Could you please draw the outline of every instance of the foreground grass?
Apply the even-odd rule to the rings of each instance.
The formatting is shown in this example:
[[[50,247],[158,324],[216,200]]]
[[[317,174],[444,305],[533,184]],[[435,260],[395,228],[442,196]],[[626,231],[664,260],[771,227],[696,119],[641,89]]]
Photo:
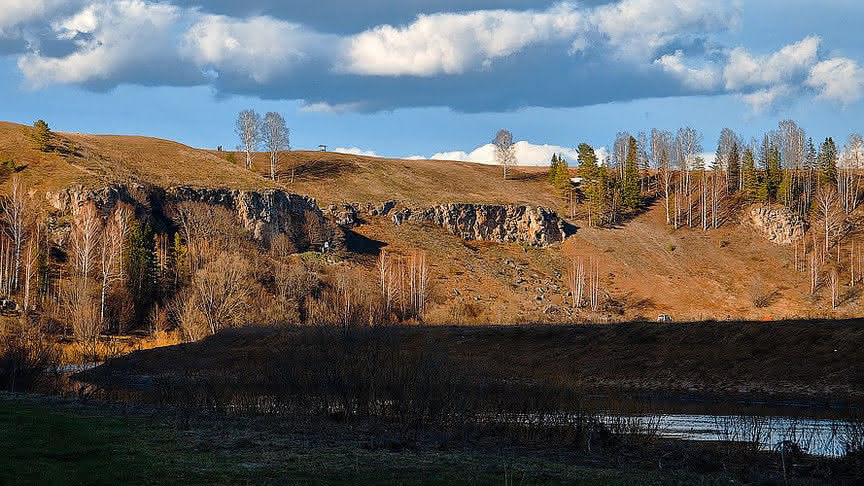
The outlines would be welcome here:
[[[541,459],[459,452],[419,451],[373,451],[332,441],[308,446],[297,444],[287,447],[282,442],[265,440],[248,441],[231,438],[246,436],[243,430],[213,432],[205,430],[179,431],[168,423],[138,416],[129,417],[110,412],[53,402],[40,402],[7,395],[0,398],[0,484],[278,484],[291,483],[314,484],[531,484],[719,484],[718,478],[615,471],[571,466]],[[213,444],[202,443],[201,437],[209,437]]]

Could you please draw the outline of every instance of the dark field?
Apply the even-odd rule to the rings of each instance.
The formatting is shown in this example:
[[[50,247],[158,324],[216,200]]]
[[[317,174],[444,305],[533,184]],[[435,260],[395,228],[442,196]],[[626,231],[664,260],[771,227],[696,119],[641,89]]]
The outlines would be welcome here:
[[[399,363],[426,363],[469,385],[552,388],[572,392],[601,391],[635,393],[688,394],[711,398],[748,397],[830,402],[856,401],[864,395],[864,320],[836,321],[730,322],[679,324],[636,323],[629,324],[567,326],[397,327],[342,330],[330,328],[249,328],[229,330],[199,342],[138,352],[114,360],[100,372],[113,374],[119,383],[134,382],[134,376],[180,376],[192,373],[221,373],[252,386],[266,386],[268,374],[289,369],[324,369],[342,362],[369,365],[369,372],[391,369]]]

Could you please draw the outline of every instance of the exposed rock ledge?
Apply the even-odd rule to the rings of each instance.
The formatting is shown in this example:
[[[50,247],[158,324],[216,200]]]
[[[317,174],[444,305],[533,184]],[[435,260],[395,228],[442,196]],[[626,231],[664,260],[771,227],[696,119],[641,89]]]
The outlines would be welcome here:
[[[767,239],[778,244],[791,244],[803,238],[806,230],[806,223],[799,215],[781,206],[770,206],[754,205],[747,212],[743,223],[752,227]]]
[[[399,225],[405,222],[425,222],[435,224],[466,240],[482,240],[504,242],[519,242],[539,246],[546,246],[566,239],[565,225],[555,212],[546,208],[522,205],[449,204],[443,204],[426,208],[406,208],[396,211],[392,217],[394,224]]]
[[[279,234],[289,235],[298,245],[298,250],[321,245],[324,241],[309,241],[309,235],[301,234],[310,227],[315,227],[321,238],[329,239],[332,249],[344,248],[344,234],[332,221],[326,217],[313,198],[273,189],[258,191],[235,190],[222,188],[205,188],[185,186],[177,186],[166,189],[129,183],[129,185],[112,185],[92,190],[76,187],[46,194],[49,204],[61,213],[73,214],[88,201],[93,201],[100,210],[107,211],[119,202],[126,202],[151,213],[169,202],[194,201],[223,206],[235,212],[240,223],[256,239],[266,239]]]

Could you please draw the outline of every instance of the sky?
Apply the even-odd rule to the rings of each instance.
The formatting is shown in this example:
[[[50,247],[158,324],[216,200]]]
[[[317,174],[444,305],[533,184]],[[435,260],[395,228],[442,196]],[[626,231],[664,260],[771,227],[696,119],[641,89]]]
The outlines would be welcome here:
[[[730,126],[747,140],[775,127],[780,120],[794,119],[817,141],[831,135],[843,142],[850,133],[864,131],[864,3],[857,0],[597,0],[574,2],[535,0],[243,0],[2,0],[0,11],[0,119],[29,124],[43,118],[56,130],[91,133],[140,134],[179,141],[196,147],[237,146],[233,120],[242,109],[280,112],[289,123],[293,148],[311,148],[325,143],[334,150],[402,157],[450,158],[488,162],[491,153],[486,145],[500,128],[508,128],[519,142],[519,162],[536,164],[561,151],[572,158],[573,148],[584,141],[599,148],[611,146],[617,132],[693,127],[704,133],[704,152],[713,152],[721,129]]]

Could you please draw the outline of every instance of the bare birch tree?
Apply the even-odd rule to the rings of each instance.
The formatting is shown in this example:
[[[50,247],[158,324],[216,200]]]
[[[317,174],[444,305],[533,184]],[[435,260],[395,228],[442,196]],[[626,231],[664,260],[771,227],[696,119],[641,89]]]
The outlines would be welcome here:
[[[122,260],[124,251],[124,247],[128,233],[128,223],[130,215],[129,211],[123,207],[117,207],[112,213],[103,232],[100,259],[100,276],[102,282],[100,296],[100,320],[105,326],[105,318],[106,298],[112,283],[123,278]]]
[[[850,137],[841,155],[838,179],[838,184],[841,188],[841,193],[845,213],[849,214],[858,206],[861,196],[860,182],[861,178],[861,172],[864,167],[864,138],[859,134],[853,134]]]
[[[651,158],[658,170],[662,186],[661,190],[663,193],[667,224],[672,224],[671,213],[671,195],[673,178],[674,172],[672,164],[672,136],[671,132],[654,129],[651,132],[650,142],[651,148]]]
[[[261,118],[259,114],[253,110],[244,110],[239,113],[236,122],[235,130],[241,142],[240,146],[246,155],[246,169],[252,169],[252,156],[261,142]]]
[[[17,291],[18,283],[21,264],[21,256],[27,235],[28,223],[27,218],[33,215],[28,215],[27,200],[20,178],[16,175],[12,177],[9,194],[0,201],[5,222],[5,231],[11,242],[13,250],[12,268],[9,274],[10,291]]]
[[[833,185],[823,184],[817,190],[815,196],[815,203],[823,222],[824,238],[824,244],[823,255],[827,255],[829,251],[831,238],[832,234],[839,231],[842,225],[844,218],[843,210],[840,204],[840,199],[836,189]]]
[[[496,135],[492,142],[494,146],[495,152],[496,162],[502,166],[504,180],[506,180],[509,167],[517,164],[516,163],[515,145],[513,141],[512,133],[505,129],[501,129]]]
[[[567,275],[567,281],[571,294],[571,305],[575,308],[581,308],[584,293],[585,281],[585,267],[582,258],[577,259],[572,259]]]
[[[101,233],[101,221],[95,204],[91,201],[80,208],[73,221],[71,236],[71,249],[73,257],[74,267],[77,273],[87,282],[88,278],[96,257]]]
[[[275,181],[278,166],[279,152],[290,149],[290,132],[283,117],[279,113],[273,112],[267,112],[264,118],[263,127],[263,141],[269,153],[270,165],[270,172],[271,180]],[[292,182],[293,180],[293,172],[294,168],[292,166]]]

